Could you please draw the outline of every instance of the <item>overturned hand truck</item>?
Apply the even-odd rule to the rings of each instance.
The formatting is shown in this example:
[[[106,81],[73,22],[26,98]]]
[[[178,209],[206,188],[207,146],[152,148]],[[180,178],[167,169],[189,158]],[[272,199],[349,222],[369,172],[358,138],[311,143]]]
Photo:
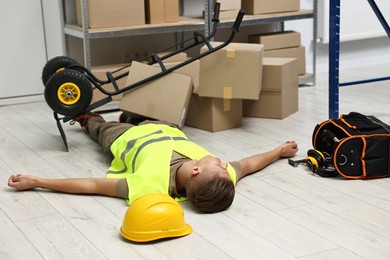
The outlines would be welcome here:
[[[207,37],[197,32],[194,33],[193,37],[181,43],[164,50],[158,53],[165,52],[170,49],[178,49],[160,57],[157,52],[144,60],[150,60],[147,64],[152,65],[158,63],[161,69],[161,72],[120,89],[116,81],[128,75],[131,64],[112,72],[106,72],[107,79],[99,79],[92,74],[88,69],[69,57],[62,56],[53,58],[47,62],[42,71],[42,80],[45,87],[44,96],[47,103],[54,113],[54,117],[66,149],[68,152],[68,146],[66,136],[60,121],[66,122],[85,112],[93,110],[112,101],[112,96],[120,94],[140,86],[150,81],[163,76],[194,61],[202,58],[227,46],[233,39],[239,28],[244,15],[242,9],[238,13],[236,19],[232,26],[230,35],[226,41],[217,46],[211,46],[210,42],[216,33],[219,21],[219,14],[220,4],[216,3],[214,9],[214,15],[212,19],[213,29]],[[164,66],[163,60],[190,49],[203,43],[208,47],[207,51],[201,53],[170,68]],[[108,97],[91,104],[93,89],[97,89]],[[109,92],[104,86],[112,83],[114,90]]]
[[[373,116],[367,116],[356,112],[352,112],[346,115],[342,115],[337,119],[329,119],[315,126],[312,138],[313,148],[307,152],[307,158],[296,161],[289,159],[289,164],[296,167],[300,164],[306,165],[313,173],[323,177],[335,177],[340,175],[347,179],[366,179],[390,177],[390,126]]]

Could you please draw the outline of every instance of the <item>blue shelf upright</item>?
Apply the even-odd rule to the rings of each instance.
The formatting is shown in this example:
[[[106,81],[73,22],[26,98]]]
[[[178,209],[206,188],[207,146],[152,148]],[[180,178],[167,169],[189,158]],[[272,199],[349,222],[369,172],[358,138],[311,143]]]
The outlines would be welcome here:
[[[339,67],[340,33],[340,0],[330,0],[330,10],[329,33],[329,95],[329,118],[338,118],[339,114]]]

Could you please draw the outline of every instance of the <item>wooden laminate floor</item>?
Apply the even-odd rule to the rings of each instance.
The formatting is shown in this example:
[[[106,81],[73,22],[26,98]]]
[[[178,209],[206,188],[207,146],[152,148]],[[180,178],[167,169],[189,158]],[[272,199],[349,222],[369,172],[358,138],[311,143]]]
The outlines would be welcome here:
[[[390,259],[390,179],[360,180],[327,179],[314,176],[304,167],[292,168],[285,160],[281,160],[263,170],[240,181],[236,188],[236,195],[232,208],[222,213],[207,215],[195,213],[188,202],[182,203],[186,220],[193,228],[193,233],[185,237],[144,244],[131,243],[121,238],[119,231],[127,207],[124,200],[97,196],[70,195],[44,191],[15,192],[6,185],[9,174],[23,173],[52,178],[75,177],[103,177],[110,163],[110,158],[102,154],[99,146],[87,138],[78,126],[64,125],[71,151],[65,152],[51,112],[45,102],[0,107],[0,255],[0,259],[256,259],[299,259],[303,260],[336,259]],[[283,120],[245,118],[241,128],[215,133],[185,127],[184,132],[192,139],[224,160],[232,160],[270,149],[287,140],[298,141],[300,149],[296,159],[305,158],[307,150],[311,148],[311,136],[314,126],[328,117],[327,74],[319,74],[316,87],[300,87],[299,92],[299,111]],[[386,123],[390,123],[390,81],[340,88],[340,114],[355,111],[376,116]],[[341,80],[355,80],[388,75],[389,65],[342,71]],[[107,115],[107,119],[113,119],[117,115]]]

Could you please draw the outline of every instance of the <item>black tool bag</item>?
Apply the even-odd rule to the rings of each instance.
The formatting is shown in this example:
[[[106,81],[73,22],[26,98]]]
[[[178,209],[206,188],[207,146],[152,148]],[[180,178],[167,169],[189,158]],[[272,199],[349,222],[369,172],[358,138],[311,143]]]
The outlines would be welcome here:
[[[345,178],[354,179],[380,178],[390,176],[390,126],[384,123],[375,117],[363,115],[355,112],[352,112],[347,115],[341,115],[339,119],[331,119],[323,122],[317,125],[314,130],[312,140],[314,149],[326,155],[329,161],[329,165],[333,166],[337,172]]]

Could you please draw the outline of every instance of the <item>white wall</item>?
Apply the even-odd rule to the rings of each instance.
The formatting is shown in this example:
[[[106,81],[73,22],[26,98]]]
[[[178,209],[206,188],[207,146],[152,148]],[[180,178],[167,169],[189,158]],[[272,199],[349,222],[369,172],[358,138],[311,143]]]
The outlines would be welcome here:
[[[46,40],[47,52],[48,59],[65,54],[64,37],[62,31],[62,24],[60,12],[60,0],[40,0],[42,1],[44,21],[44,26],[46,35],[45,40]]]
[[[19,1],[12,1],[5,5],[0,10],[0,30],[2,37],[0,43],[0,92],[0,105],[4,105],[43,100],[43,95],[44,87],[41,81],[41,77],[42,69],[48,58],[63,54],[63,45],[59,14],[59,0],[21,0]]]
[[[340,46],[340,70],[376,64],[388,63],[390,59],[390,39],[386,37],[372,39],[342,42]],[[285,23],[285,28],[295,30],[301,32],[302,36],[302,42],[306,47],[306,51],[308,71],[312,71],[311,64],[311,60],[313,48],[312,36],[313,24],[309,19],[305,20],[290,21]],[[317,43],[317,53],[316,57],[317,65],[317,72],[319,73],[328,71],[328,44]],[[301,9],[313,9],[313,0],[301,0]],[[390,21],[390,17],[386,17],[388,24]],[[355,4],[359,4],[357,0]]]

